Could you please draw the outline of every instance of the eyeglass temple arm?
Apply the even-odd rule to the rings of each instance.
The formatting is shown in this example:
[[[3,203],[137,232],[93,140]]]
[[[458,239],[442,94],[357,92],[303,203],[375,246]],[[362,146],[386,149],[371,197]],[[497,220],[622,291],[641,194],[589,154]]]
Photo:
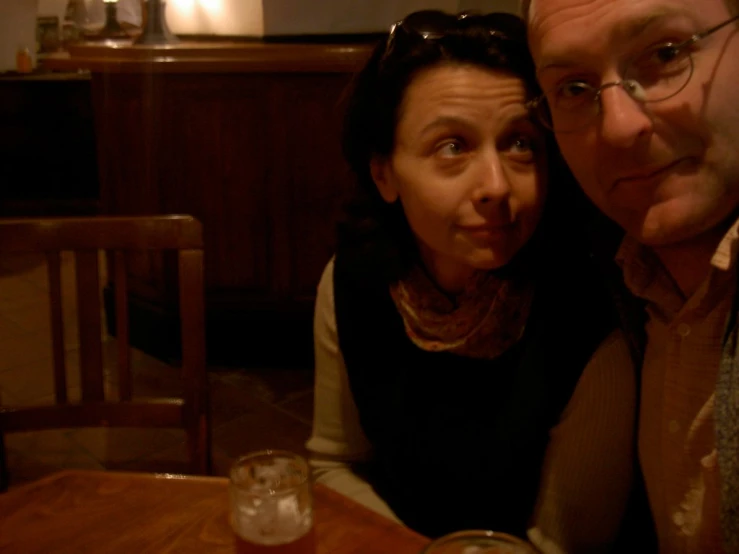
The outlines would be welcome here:
[[[694,35],[685,43],[694,43],[708,36],[726,26],[738,20],[739,20],[739,14],[733,17],[708,29]]]

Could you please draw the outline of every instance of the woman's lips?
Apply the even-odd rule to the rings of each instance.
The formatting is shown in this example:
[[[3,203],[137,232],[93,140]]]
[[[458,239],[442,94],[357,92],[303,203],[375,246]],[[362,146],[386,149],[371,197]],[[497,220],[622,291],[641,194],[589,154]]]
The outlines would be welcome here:
[[[471,235],[481,237],[490,237],[503,234],[512,230],[514,226],[514,222],[505,222],[507,223],[474,225],[465,225],[459,226],[463,231]]]

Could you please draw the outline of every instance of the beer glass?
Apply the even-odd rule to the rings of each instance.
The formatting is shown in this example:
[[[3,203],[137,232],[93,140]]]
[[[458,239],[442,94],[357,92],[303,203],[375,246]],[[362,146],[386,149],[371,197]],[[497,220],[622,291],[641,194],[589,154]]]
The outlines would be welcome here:
[[[265,450],[243,456],[236,461],[230,470],[230,517],[235,536],[237,554],[315,554],[315,542],[313,526],[313,498],[309,467],[305,459],[291,452],[275,450]]]
[[[490,531],[476,530],[469,530],[452,533],[439,538],[424,548],[420,554],[536,554],[536,550],[526,542],[508,534]]]

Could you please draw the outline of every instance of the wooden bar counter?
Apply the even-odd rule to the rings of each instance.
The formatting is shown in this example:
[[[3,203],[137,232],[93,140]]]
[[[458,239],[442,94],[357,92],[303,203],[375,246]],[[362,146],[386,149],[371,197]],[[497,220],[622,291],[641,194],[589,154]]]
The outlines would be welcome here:
[[[105,215],[187,213],[203,221],[206,246],[206,298],[209,362],[234,365],[310,363],[312,306],[319,274],[333,252],[335,220],[352,178],[341,156],[340,133],[342,115],[341,98],[353,73],[363,65],[371,51],[372,44],[313,44],[250,42],[232,43],[184,42],[174,46],[145,47],[118,42],[81,44],[44,60],[48,70],[90,70],[101,185],[101,210]],[[173,310],[175,265],[165,257],[135,259],[131,302],[134,342],[149,351],[166,356],[176,336]]]

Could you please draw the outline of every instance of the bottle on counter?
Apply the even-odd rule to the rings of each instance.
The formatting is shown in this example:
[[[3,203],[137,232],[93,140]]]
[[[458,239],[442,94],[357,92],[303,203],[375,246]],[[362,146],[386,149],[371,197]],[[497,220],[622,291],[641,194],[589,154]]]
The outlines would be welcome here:
[[[22,73],[31,73],[33,70],[33,61],[29,47],[21,46],[17,49],[16,56],[16,68],[17,72]]]

